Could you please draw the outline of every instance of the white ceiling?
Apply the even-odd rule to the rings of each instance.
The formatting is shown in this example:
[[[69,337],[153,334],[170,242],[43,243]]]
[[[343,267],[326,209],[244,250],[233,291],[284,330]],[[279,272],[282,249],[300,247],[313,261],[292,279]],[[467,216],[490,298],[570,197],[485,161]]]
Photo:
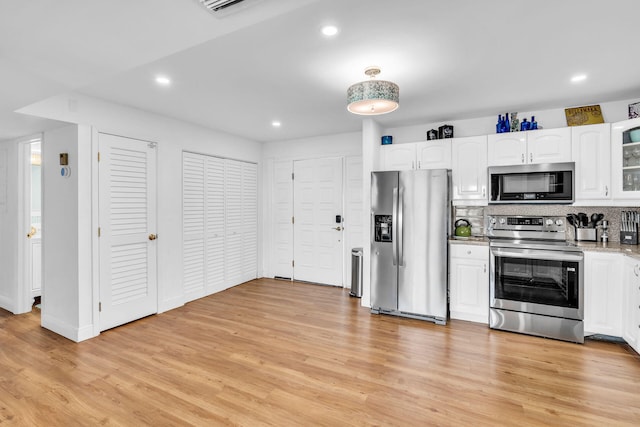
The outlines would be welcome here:
[[[371,64],[383,67],[380,77],[400,85],[400,110],[376,118],[385,128],[495,115],[501,112],[558,108],[640,97],[640,57],[637,53],[639,0],[485,0],[245,0],[246,6],[217,19],[192,0],[55,0],[2,0],[0,7],[0,140],[29,134],[53,126],[50,122],[14,113],[17,109],[61,93],[73,91],[261,141],[281,140],[361,130],[361,117],[346,112],[346,88],[364,78],[363,69]],[[320,28],[329,22],[341,28],[338,35],[330,39],[320,34]],[[159,87],[152,81],[157,74],[167,75],[174,81],[170,87]],[[569,79],[580,72],[589,76],[582,84],[571,84]],[[273,119],[283,122],[279,130],[270,126]]]

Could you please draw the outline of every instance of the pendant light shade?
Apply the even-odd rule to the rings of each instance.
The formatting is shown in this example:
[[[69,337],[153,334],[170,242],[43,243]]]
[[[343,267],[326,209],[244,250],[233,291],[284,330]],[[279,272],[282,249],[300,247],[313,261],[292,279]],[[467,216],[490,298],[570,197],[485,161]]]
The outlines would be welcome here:
[[[365,70],[365,74],[372,79],[360,82],[349,87],[347,91],[348,111],[355,114],[364,115],[376,115],[388,113],[396,110],[399,106],[399,86],[389,81],[375,80],[375,76],[380,73],[380,67],[370,67]]]

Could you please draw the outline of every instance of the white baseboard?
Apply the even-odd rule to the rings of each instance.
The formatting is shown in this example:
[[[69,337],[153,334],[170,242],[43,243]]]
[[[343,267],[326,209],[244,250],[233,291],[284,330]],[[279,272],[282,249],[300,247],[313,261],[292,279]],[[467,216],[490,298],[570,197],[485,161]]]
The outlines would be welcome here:
[[[93,325],[88,325],[78,328],[68,324],[65,322],[42,313],[41,318],[41,326],[72,341],[78,342],[83,341],[96,336],[93,329]]]

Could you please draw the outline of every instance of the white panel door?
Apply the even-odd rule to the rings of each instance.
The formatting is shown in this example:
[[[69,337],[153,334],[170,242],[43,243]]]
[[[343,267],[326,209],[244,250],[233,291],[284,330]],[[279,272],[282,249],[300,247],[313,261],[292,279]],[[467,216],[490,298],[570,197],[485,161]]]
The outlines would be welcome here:
[[[205,296],[205,237],[204,233],[205,221],[205,187],[206,157],[197,154],[183,153],[183,287],[185,295],[185,301],[190,301]]]
[[[99,134],[100,161],[99,166],[99,217],[101,233],[99,246],[100,250],[100,330],[108,329],[143,317],[157,312],[156,231],[156,155],[154,143],[106,134]]]
[[[258,206],[257,171],[257,165],[253,163],[242,162],[242,224],[243,246],[243,263],[242,267],[243,275],[243,282],[255,279],[257,276],[257,271],[258,267],[257,262],[258,234],[257,220]]]
[[[337,286],[342,286],[343,268],[343,233],[341,225],[336,223],[336,215],[343,215],[342,206],[342,186],[343,164],[341,158],[330,158],[294,161],[294,279]]]
[[[273,229],[273,273],[275,277],[292,279],[293,275],[293,225],[292,221],[293,215],[293,181],[292,177],[293,169],[293,161],[274,161],[273,196],[273,202],[272,211],[274,228]]]

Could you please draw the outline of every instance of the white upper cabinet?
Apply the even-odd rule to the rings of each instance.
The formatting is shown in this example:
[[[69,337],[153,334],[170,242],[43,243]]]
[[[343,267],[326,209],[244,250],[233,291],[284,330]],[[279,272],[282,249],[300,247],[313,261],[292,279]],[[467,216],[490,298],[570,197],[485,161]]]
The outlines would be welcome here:
[[[423,141],[415,143],[409,143],[385,145],[381,147],[381,160],[382,170],[400,170],[423,169],[451,169],[451,139],[440,139],[442,140]]]
[[[423,141],[416,144],[417,168],[420,169],[451,169],[452,139],[444,139],[427,141]]]
[[[453,200],[454,204],[481,205],[487,205],[487,136],[474,136],[476,137],[452,138],[452,172]]]
[[[567,162],[571,161],[571,128],[560,128],[556,129],[548,129],[488,135],[488,165],[493,166],[526,164]]]
[[[575,163],[575,200],[577,204],[601,204],[611,200],[612,196],[611,177],[611,128],[609,123],[571,127],[572,159]]]
[[[527,155],[526,132],[514,132],[512,133],[505,133],[488,135],[488,165],[491,166],[522,164],[526,163]]]
[[[383,145],[381,148],[381,162],[382,170],[408,170],[415,169],[416,165],[416,144],[412,143],[406,143],[404,144],[397,144]]]
[[[633,142],[630,136],[630,131],[640,127],[640,118],[612,123],[611,140],[612,148],[611,152],[612,158],[612,175],[613,195],[614,199],[631,199],[640,200],[640,142]]]

